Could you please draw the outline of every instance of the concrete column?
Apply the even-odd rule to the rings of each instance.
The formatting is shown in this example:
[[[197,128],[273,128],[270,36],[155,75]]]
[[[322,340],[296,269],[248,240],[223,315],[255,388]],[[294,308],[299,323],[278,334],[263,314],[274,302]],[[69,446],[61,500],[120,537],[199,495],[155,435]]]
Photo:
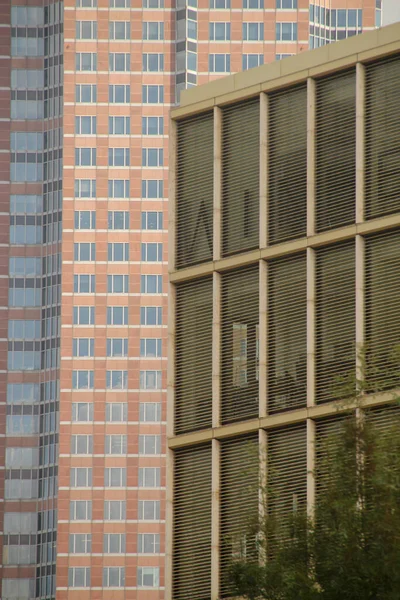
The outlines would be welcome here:
[[[260,98],[260,175],[259,184],[260,202],[259,206],[260,210],[259,221],[260,226],[259,237],[259,242],[260,248],[266,248],[268,241],[267,223],[268,217],[268,153],[267,149],[268,131],[268,97],[265,93],[261,93]]]
[[[365,217],[364,180],[365,158],[365,67],[362,63],[357,63],[356,70],[356,223],[360,223],[364,221]]]
[[[213,216],[213,260],[219,260],[221,257],[221,213],[222,179],[222,159],[221,155],[222,149],[222,110],[218,107],[214,107],[214,193]]]
[[[315,81],[311,77],[307,81],[307,236],[311,236],[315,234],[315,133],[316,111],[316,90]]]

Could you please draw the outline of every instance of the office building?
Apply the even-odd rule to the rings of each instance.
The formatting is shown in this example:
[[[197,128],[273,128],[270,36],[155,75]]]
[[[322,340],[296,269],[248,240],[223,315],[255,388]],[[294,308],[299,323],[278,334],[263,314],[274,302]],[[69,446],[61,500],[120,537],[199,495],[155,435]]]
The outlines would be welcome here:
[[[164,595],[164,571],[167,270],[167,213],[169,108],[176,103],[182,89],[292,54],[345,37],[379,26],[380,7],[372,0],[315,1],[310,7],[308,0],[204,0],[172,3],[167,0],[16,0],[0,2],[0,102],[1,302],[1,404],[4,416],[0,431],[3,441],[1,509],[2,599],[103,597],[129,595],[134,598],[161,599]]]
[[[300,508],[311,510],[318,492],[326,439],[359,404],[344,400],[336,378],[373,380],[381,389],[398,377],[397,362],[393,352],[400,342],[400,111],[400,23],[225,79],[183,93],[181,106],[171,111],[170,266],[168,394],[167,544],[166,599],[171,600],[214,600],[231,597],[226,571],[233,556],[244,547],[247,517],[258,513],[258,477],[267,482],[267,509],[281,520]],[[360,411],[384,429],[398,408],[391,394],[381,393],[366,397]]]

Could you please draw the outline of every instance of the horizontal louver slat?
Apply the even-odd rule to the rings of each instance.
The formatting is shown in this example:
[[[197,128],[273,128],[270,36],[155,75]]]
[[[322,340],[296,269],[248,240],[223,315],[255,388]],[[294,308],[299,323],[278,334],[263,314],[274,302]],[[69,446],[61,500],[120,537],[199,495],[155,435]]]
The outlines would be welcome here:
[[[316,82],[316,163],[315,176],[316,228],[318,232],[354,223],[355,215],[356,135],[356,77],[354,68],[351,72],[327,77]]]
[[[268,329],[267,333],[268,355],[267,382],[267,393],[268,413],[274,413],[306,406],[307,390],[307,291],[306,254],[300,254],[287,258],[271,260],[268,264]]]
[[[247,557],[253,557],[256,551],[254,540],[250,534],[251,526],[254,526],[258,512],[258,464],[259,460],[258,447],[258,435],[255,434],[221,442],[221,481],[220,496],[221,500],[220,517],[220,597],[225,598],[231,596],[231,587],[227,577],[230,564],[233,559],[243,554]]]
[[[211,499],[212,479],[211,444],[208,444],[175,451],[174,486],[174,511],[173,574],[173,600],[208,600],[211,596]]]
[[[382,389],[398,386],[399,377],[400,315],[400,230],[393,231],[366,238],[366,276],[365,281],[366,303],[366,342],[367,364],[367,377],[373,386]]]
[[[353,393],[355,362],[355,249],[354,241],[327,247],[316,251],[316,397],[317,403],[330,401]]]
[[[222,276],[222,331],[221,382],[221,415],[223,424],[258,416],[258,375],[259,305],[259,271],[257,266],[233,272]]]
[[[222,251],[223,256],[259,247],[259,171],[260,137],[259,98],[257,98],[222,109]]]
[[[211,276],[194,282],[190,282],[178,285],[176,289],[176,343],[175,347],[176,365],[175,415],[175,433],[179,434],[211,426],[212,402],[212,344],[213,282]]]
[[[269,94],[268,164],[269,168],[268,181],[268,238],[270,243],[281,242],[306,235],[307,177],[307,87],[303,85],[293,89],[275,93]]]
[[[212,259],[213,245],[213,113],[209,112],[198,116],[179,121],[177,125],[177,168],[176,191],[176,217],[177,243],[176,264],[177,268],[189,266]]]
[[[400,57],[397,56],[366,66],[365,138],[365,210],[367,219],[375,218],[396,212],[400,210],[400,112],[399,108],[400,86]]]

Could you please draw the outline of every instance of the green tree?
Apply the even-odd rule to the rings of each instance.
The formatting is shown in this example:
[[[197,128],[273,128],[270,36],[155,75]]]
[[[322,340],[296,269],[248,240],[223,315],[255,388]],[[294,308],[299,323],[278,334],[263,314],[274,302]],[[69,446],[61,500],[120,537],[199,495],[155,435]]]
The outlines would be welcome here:
[[[353,416],[345,419],[335,434],[328,439],[321,455],[324,463],[316,474],[318,482],[315,507],[312,518],[299,510],[285,520],[268,513],[268,506],[264,512],[265,516],[249,526],[248,535],[257,541],[258,553],[236,556],[230,565],[229,578],[235,596],[253,600],[400,600],[400,409],[394,404],[384,428],[377,412],[365,411],[365,416],[357,419]],[[268,496],[268,490],[261,490],[263,496]]]

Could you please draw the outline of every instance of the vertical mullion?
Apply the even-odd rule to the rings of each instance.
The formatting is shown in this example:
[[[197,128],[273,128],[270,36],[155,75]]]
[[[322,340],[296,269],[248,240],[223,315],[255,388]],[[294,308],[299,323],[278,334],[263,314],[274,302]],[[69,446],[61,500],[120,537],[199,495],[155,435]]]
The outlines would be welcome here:
[[[167,448],[166,465],[166,520],[165,527],[166,543],[165,566],[165,600],[172,600],[173,561],[173,541],[174,533],[173,529],[174,517],[174,451]]]
[[[362,63],[357,63],[356,70],[356,223],[360,223],[364,221],[365,209],[364,179],[365,161],[365,67]]]
[[[315,351],[316,341],[315,339],[316,331],[315,289],[316,269],[315,251],[311,248],[307,248],[307,407],[315,406]]]
[[[267,503],[268,499],[267,494],[267,481],[268,475],[267,464],[268,456],[267,458],[268,436],[267,430],[259,429],[259,494],[258,498],[259,502],[259,511],[258,511],[260,522],[262,525],[267,517],[267,510],[268,508]],[[266,552],[265,554],[267,540],[262,540],[264,547],[264,553],[258,557],[261,564],[265,563],[266,557]]]
[[[268,281],[267,277],[268,273],[268,265],[266,261],[261,260],[259,264],[259,338],[258,342],[259,346],[259,404],[259,417],[261,418],[267,416],[267,321],[268,299]]]
[[[268,97],[265,93],[261,93],[260,98],[260,143],[259,190],[259,208],[260,212],[259,219],[260,226],[259,235],[259,244],[260,248],[266,247],[268,242],[267,224],[268,220],[268,153],[267,149],[268,131]]]
[[[213,260],[215,261],[221,259],[221,207],[222,185],[222,110],[218,107],[214,107],[214,119],[213,123],[214,131],[214,148],[213,187],[214,191],[213,210]]]
[[[177,122],[173,120],[170,120],[169,141],[169,164],[170,168],[169,177],[168,219],[168,261],[169,271],[172,272],[176,267],[176,168],[177,162],[176,158],[177,148]]]
[[[365,332],[365,239],[358,234],[355,239],[355,247],[356,293],[355,297],[356,305],[356,312],[355,310],[356,320],[355,328],[356,334],[356,379],[358,387],[358,391],[361,391],[362,383],[365,378],[364,368]]]
[[[307,419],[307,490],[307,513],[310,518],[313,518],[315,502],[315,442],[316,438],[315,429],[315,422],[311,419]]]
[[[212,439],[212,487],[211,510],[211,566],[211,600],[218,600],[219,596],[220,576],[220,491],[221,485],[220,470],[221,458],[220,441],[216,439]]]
[[[221,372],[221,276],[219,272],[214,271],[213,276],[213,313],[212,336],[212,426],[217,428],[220,424],[220,419],[221,409],[220,404]]]
[[[307,236],[311,236],[315,234],[315,137],[316,105],[316,88],[315,81],[311,77],[307,81]]]

